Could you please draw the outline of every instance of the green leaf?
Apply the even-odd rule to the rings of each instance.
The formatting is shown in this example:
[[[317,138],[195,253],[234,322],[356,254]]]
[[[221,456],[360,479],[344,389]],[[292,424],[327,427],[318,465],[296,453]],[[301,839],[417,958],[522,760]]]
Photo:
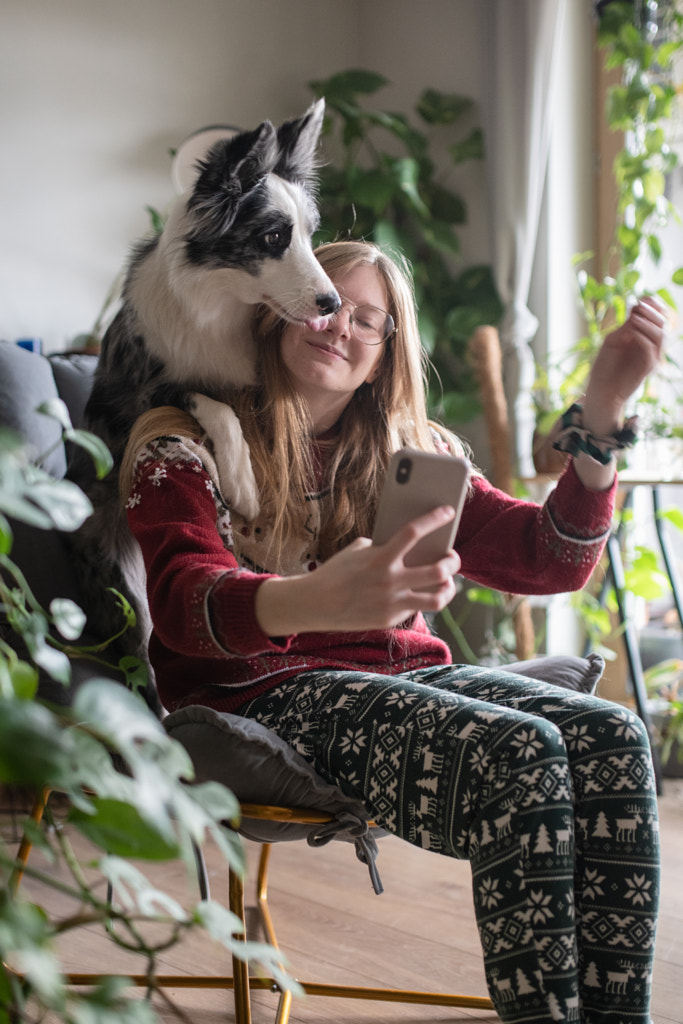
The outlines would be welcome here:
[[[432,88],[428,88],[423,91],[416,106],[416,111],[427,123],[437,125],[445,125],[453,123],[460,118],[463,114],[472,110],[474,104],[472,98],[452,93],[444,93]]]
[[[379,219],[376,224],[373,233],[376,244],[384,251],[388,253],[396,253],[401,252],[402,248],[401,237],[395,224],[391,221],[383,219]]]
[[[126,687],[137,695],[145,688],[149,680],[149,673],[146,665],[140,658],[130,655],[122,657],[118,663],[118,667],[124,673]]]
[[[68,819],[79,831],[93,842],[101,849],[121,857],[160,861],[174,859],[179,855],[180,849],[178,843],[169,843],[139,812],[137,808],[128,803],[112,799],[95,797],[92,801],[92,814],[73,808]]]
[[[7,782],[39,787],[58,784],[63,776],[62,767],[73,751],[73,744],[68,733],[61,729],[57,717],[36,702],[0,699],[0,778]]]
[[[474,128],[464,140],[449,147],[449,151],[455,163],[458,164],[466,160],[473,159],[483,159],[485,154],[484,143],[484,136],[481,128]]]
[[[102,737],[109,741],[116,750],[134,752],[139,744],[147,741],[154,748],[165,742],[170,742],[160,722],[142,702],[124,687],[108,680],[93,680],[80,687],[74,698],[74,713],[77,720],[95,724]]]
[[[102,873],[110,882],[114,891],[116,901],[121,903],[129,913],[138,912],[148,919],[159,917],[169,917],[181,923],[189,921],[188,914],[176,900],[152,886],[144,874],[133,865],[115,855],[109,855],[100,860],[99,867]]]
[[[359,94],[369,95],[389,84],[389,80],[380,74],[362,69],[352,69],[331,75],[328,79],[308,82],[308,84],[316,96],[323,97],[330,102],[342,99],[353,99]]]
[[[659,512],[659,517],[666,520],[683,533],[683,510],[673,507]]]
[[[9,523],[5,516],[0,513],[0,555],[9,555],[11,551],[13,542],[13,534]]]
[[[101,479],[109,473],[113,466],[113,458],[105,443],[97,436],[81,429],[70,429],[65,432],[65,439],[84,449],[91,457],[95,466],[97,479]]]
[[[65,598],[54,598],[50,604],[50,611],[53,622],[59,632],[65,639],[73,641],[81,636],[86,620],[86,616],[80,607],[72,600]]]
[[[25,493],[28,499],[47,519],[47,528],[54,527],[59,530],[71,532],[79,528],[92,513],[92,506],[89,500],[77,485],[69,481],[52,479],[45,474],[41,477],[34,477],[26,488]],[[25,521],[29,521],[26,517],[19,515]],[[42,525],[37,522],[33,525]]]
[[[65,402],[60,397],[53,397],[40,404],[36,411],[58,421],[64,431],[72,427],[70,416]]]
[[[382,169],[372,169],[366,172],[359,168],[354,173],[353,180],[349,182],[351,201],[370,207],[375,215],[379,215],[383,213],[393,197],[396,189],[396,179],[394,175]]]
[[[466,597],[470,602],[495,607],[502,607],[504,600],[503,595],[499,592],[488,588],[472,587],[466,588]]]
[[[37,691],[39,680],[39,675],[35,667],[22,659],[18,659],[9,666],[9,673],[13,690],[16,697],[21,700],[32,700],[35,696]]]
[[[238,822],[240,817],[240,806],[239,802],[232,792],[220,783],[213,781],[193,785],[189,791],[193,801],[208,813],[213,820],[220,822]]]
[[[127,627],[130,628],[136,626],[137,617],[134,609],[125,596],[114,588],[107,588],[107,591],[116,596],[116,604],[123,616]]]
[[[0,920],[0,948],[4,958],[8,953],[13,968],[26,976],[29,984],[47,1006],[59,1011],[63,1009],[66,988],[57,957],[50,949],[52,930],[46,914],[39,906],[19,900],[3,901],[2,916]]]
[[[649,251],[655,265],[659,264],[662,256],[662,245],[658,236],[651,233],[647,235],[647,242]]]
[[[423,226],[423,233],[425,239],[434,249],[455,255],[459,254],[460,250],[460,245],[457,237],[449,224],[437,220]]]
[[[365,123],[375,125],[384,129],[391,133],[405,145],[413,156],[419,158],[425,155],[428,145],[428,140],[424,135],[412,126],[404,115],[399,113],[383,111],[363,111],[362,117]]]
[[[426,200],[435,219],[450,224],[462,224],[466,222],[466,207],[461,197],[438,184],[434,184],[424,191]]]
[[[409,200],[412,206],[419,216],[428,220],[430,216],[430,212],[419,192],[419,179],[420,171],[418,162],[412,158],[406,157],[391,161],[398,187]]]
[[[661,287],[663,288],[657,289],[656,293],[672,310],[677,310],[677,304],[668,289]]]
[[[47,644],[37,643],[31,650],[31,655],[37,666],[49,674],[51,678],[67,687],[71,680],[71,666],[68,657],[63,653],[51,647]]]

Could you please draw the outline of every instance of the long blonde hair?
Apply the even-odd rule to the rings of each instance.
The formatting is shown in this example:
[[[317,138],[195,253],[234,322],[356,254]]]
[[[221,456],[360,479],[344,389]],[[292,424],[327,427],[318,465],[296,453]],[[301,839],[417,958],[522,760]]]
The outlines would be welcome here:
[[[370,242],[343,241],[325,244],[316,250],[318,261],[334,282],[359,266],[376,267],[386,289],[389,310],[397,330],[386,343],[375,380],[359,387],[342,415],[330,455],[325,483],[329,490],[319,543],[320,557],[325,559],[360,535],[371,535],[378,499],[391,453],[405,446],[434,452],[434,433],[426,412],[426,357],[419,336],[411,278],[407,269]],[[278,557],[292,531],[300,532],[306,514],[305,501],[314,479],[310,448],[311,429],[305,405],[299,397],[282,360],[279,342],[283,323],[270,310],[262,309],[257,315],[254,330],[257,353],[259,387],[236,394],[234,405],[247,440],[263,506],[272,517],[274,554]],[[458,439],[437,427],[455,454],[464,451]]]

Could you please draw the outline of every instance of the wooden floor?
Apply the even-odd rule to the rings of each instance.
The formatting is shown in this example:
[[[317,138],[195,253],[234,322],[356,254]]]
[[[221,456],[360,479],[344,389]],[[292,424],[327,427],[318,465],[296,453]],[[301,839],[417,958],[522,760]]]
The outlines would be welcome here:
[[[273,851],[269,901],[280,943],[288,958],[291,974],[304,980],[454,991],[485,995],[486,991],[472,907],[468,865],[414,849],[393,838],[381,840],[379,865],[386,892],[379,898],[371,890],[367,869],[356,860],[353,847],[339,842],[317,851],[301,843],[277,845]],[[653,986],[653,1024],[683,1024],[683,781],[667,780],[660,803],[663,868],[663,893]],[[310,997],[295,1002],[291,1020],[300,1024],[319,1022],[381,1022],[499,1021],[493,1012],[352,1001]],[[217,1024],[234,1020],[231,992],[177,988],[156,1004],[161,1021],[184,1020],[195,1024]],[[131,970],[136,968],[108,944],[82,930],[62,951],[68,971]],[[169,973],[230,973],[223,954],[205,940],[195,940],[170,952],[159,969]],[[183,867],[172,863],[144,869],[157,886],[187,904],[190,891]],[[213,896],[227,904],[227,881],[216,852],[208,849],[207,856]],[[277,997],[266,991],[253,995],[254,1024],[273,1020]],[[54,897],[27,880],[25,890],[56,910]],[[250,847],[251,878],[259,848]],[[6,819],[1,832],[6,840],[10,826]]]

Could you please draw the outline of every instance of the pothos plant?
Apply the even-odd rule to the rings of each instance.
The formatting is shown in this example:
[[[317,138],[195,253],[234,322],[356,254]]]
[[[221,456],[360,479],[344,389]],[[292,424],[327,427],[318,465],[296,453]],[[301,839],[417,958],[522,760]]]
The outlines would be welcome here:
[[[351,69],[309,84],[316,97],[325,97],[326,115],[323,138],[326,162],[321,169],[319,200],[321,223],[315,242],[347,237],[368,239],[408,259],[414,281],[421,339],[435,371],[430,380],[430,403],[433,414],[455,428],[480,412],[479,386],[467,357],[467,343],[477,326],[499,322],[502,308],[489,265],[463,266],[457,228],[466,222],[466,205],[449,180],[454,169],[465,161],[483,159],[482,129],[472,123],[473,101],[467,97],[427,88],[421,93],[414,107],[416,118],[372,106],[366,99],[391,83],[385,77],[369,70]]]
[[[76,530],[92,510],[88,500],[74,483],[55,480],[28,459],[26,447],[15,434],[0,430],[0,618],[5,622],[0,639],[0,785],[32,791],[57,790],[68,798],[70,829],[41,830],[28,823],[28,835],[48,859],[48,869],[29,861],[23,872],[30,882],[17,888],[15,855],[0,832],[0,1024],[14,1024],[42,1019],[46,1013],[69,1024],[149,1023],[157,1018],[150,1002],[133,996],[123,979],[110,979],[78,992],[68,986],[57,949],[58,938],[82,928],[97,929],[114,945],[138,955],[150,992],[155,991],[158,956],[189,933],[199,929],[239,956],[257,960],[279,976],[284,987],[292,987],[273,948],[232,938],[241,928],[238,918],[217,902],[199,901],[188,909],[152,884],[128,858],[152,862],[180,858],[193,864],[193,846],[210,837],[231,867],[243,872],[243,851],[236,833],[222,823],[238,820],[239,807],[233,795],[220,784],[186,785],[194,771],[187,755],[132,689],[109,680],[92,680],[77,691],[72,708],[49,706],[39,697],[39,668],[58,683],[69,684],[74,658],[104,659],[102,647],[77,646],[86,617],[73,600],[55,599],[48,608],[41,607],[12,557],[13,535],[8,517],[41,529]],[[64,438],[91,451],[100,476],[111,466],[111,457],[98,438],[72,428],[64,405],[58,402],[42,409],[60,419]],[[63,915],[49,913],[44,904],[26,895],[32,879],[58,895]],[[81,864],[67,838],[72,828],[85,835],[96,852]],[[140,684],[142,665],[122,664],[122,683]],[[123,628],[134,614],[122,598]],[[113,888],[113,902],[103,897],[103,880]]]

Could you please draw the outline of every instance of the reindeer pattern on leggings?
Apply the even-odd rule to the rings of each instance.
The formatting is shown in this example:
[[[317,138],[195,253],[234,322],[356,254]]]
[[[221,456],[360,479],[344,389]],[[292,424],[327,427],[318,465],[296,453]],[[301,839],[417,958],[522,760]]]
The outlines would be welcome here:
[[[655,794],[648,738],[641,721],[628,708],[499,671],[469,666],[443,666],[392,677],[356,672],[312,672],[299,675],[245,705],[240,711],[276,730],[326,778],[363,800],[373,818],[390,831],[425,849],[471,861],[475,909],[489,990],[503,1022],[580,1021],[587,1024],[647,1024],[659,881]]]

